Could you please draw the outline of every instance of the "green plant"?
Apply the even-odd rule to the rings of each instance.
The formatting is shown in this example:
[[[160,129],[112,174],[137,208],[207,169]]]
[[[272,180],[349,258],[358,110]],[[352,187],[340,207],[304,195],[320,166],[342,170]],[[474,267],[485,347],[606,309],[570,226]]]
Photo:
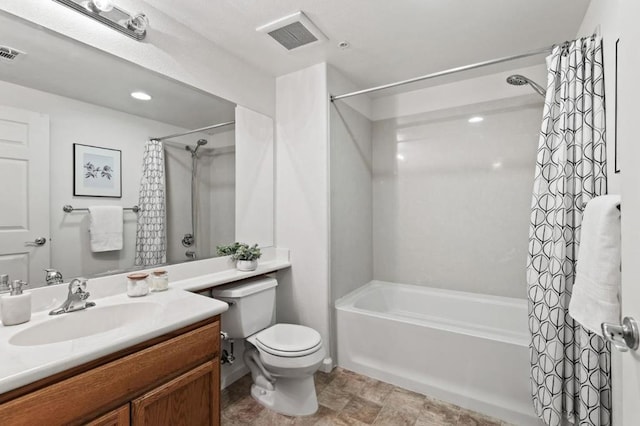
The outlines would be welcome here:
[[[241,243],[237,242],[227,245],[221,245],[216,247],[217,254],[220,256],[234,255],[240,246]]]
[[[238,248],[235,253],[230,256],[234,260],[238,260],[251,261],[259,259],[261,256],[261,252],[256,243],[252,246],[242,243],[241,242]]]
[[[223,256],[230,255],[232,260],[242,260],[249,261],[256,260],[260,258],[262,253],[257,244],[250,246],[245,243],[235,242],[228,245],[217,246],[217,254]]]

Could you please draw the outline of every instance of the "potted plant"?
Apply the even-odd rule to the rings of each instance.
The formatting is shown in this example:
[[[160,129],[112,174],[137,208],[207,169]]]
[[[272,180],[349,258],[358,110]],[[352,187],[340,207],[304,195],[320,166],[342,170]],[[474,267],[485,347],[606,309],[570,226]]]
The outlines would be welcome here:
[[[217,246],[217,253],[220,255],[230,255],[232,260],[236,261],[236,268],[241,271],[252,271],[256,269],[258,265],[258,260],[261,256],[261,252],[257,244],[250,246],[248,244],[236,242],[226,246]]]

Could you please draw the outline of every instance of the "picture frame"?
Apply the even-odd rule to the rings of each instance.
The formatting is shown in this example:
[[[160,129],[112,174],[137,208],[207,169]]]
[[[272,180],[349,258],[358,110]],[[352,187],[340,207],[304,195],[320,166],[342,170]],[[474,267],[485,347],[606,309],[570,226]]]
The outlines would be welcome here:
[[[113,149],[73,143],[73,170],[74,196],[122,198],[121,156],[121,151]]]

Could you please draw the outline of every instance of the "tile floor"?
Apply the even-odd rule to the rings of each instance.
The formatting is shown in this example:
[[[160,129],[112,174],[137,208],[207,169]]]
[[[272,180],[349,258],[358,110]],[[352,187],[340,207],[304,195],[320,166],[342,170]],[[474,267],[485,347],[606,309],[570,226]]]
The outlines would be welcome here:
[[[295,417],[283,416],[266,409],[253,400],[250,394],[251,379],[248,374],[222,391],[222,426],[249,425],[253,426],[308,425],[326,426],[333,425],[438,426],[454,425],[458,426],[503,426],[507,423],[446,403],[346,370],[338,368],[329,374],[318,372],[315,377],[316,390],[320,407],[316,415],[304,417]]]

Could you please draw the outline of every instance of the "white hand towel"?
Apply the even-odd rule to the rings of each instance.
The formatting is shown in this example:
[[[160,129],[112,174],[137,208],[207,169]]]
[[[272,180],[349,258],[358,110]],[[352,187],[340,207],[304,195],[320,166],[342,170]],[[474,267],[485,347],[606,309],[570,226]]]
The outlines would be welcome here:
[[[89,206],[90,222],[89,230],[92,252],[99,252],[119,250],[123,249],[123,211],[122,207],[116,206]]]
[[[601,323],[606,322],[620,324],[620,308],[619,291],[621,279],[620,265],[621,261],[621,247],[620,204],[620,197],[616,195],[607,195],[594,198],[587,205],[585,209],[581,229],[581,239],[579,247],[575,281],[569,306],[569,315],[587,329],[602,336]]]

